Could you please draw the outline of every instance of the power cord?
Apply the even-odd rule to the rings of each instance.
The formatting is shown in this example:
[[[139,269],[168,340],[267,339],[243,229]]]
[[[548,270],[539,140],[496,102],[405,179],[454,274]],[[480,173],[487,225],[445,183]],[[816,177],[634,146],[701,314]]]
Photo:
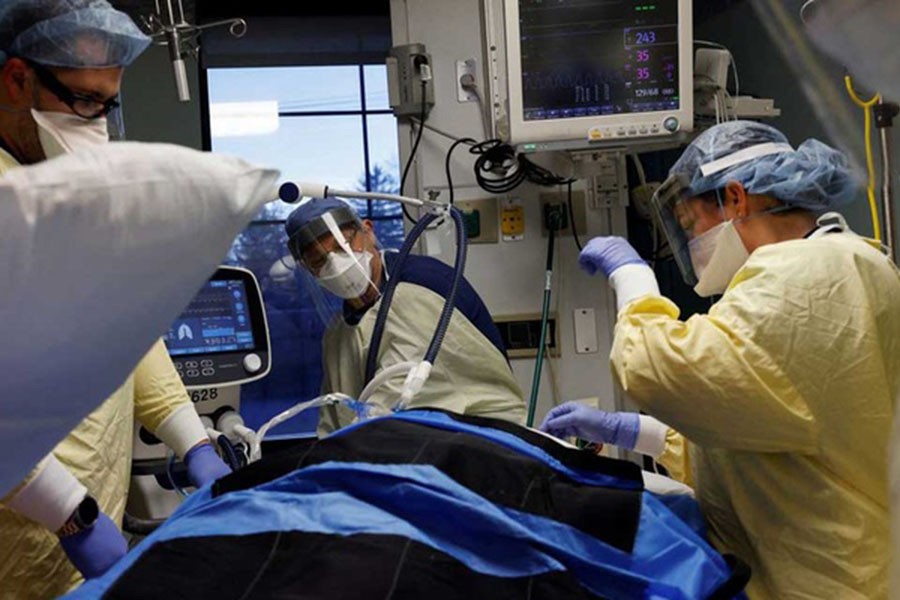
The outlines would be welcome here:
[[[577,247],[579,252],[583,251],[583,246],[580,240],[577,228],[576,218],[574,210],[573,201],[572,188],[573,180],[569,179],[566,183],[567,187],[567,203],[573,238]]]
[[[424,128],[435,133],[452,141],[456,141],[460,139],[459,137],[429,124],[422,124],[417,118],[413,118],[411,122],[418,126],[424,126]]]
[[[419,122],[420,122],[413,145],[402,175],[400,184],[399,195],[404,195],[404,190],[410,169],[414,160],[420,144],[424,130],[424,125],[427,114],[426,92],[427,80],[421,81],[421,112]],[[406,205],[402,204],[403,215],[411,222],[415,223],[416,221],[409,212]]]
[[[494,139],[476,144],[469,151],[478,157],[475,163],[475,176],[479,186],[489,193],[502,194],[510,192],[526,181],[545,187],[565,184],[570,180],[557,175],[533,162],[525,154],[517,154],[514,148],[498,139]]]
[[[470,153],[477,156],[475,163],[475,176],[479,186],[490,193],[501,194],[511,191],[525,181],[525,174],[518,163],[514,149],[497,138],[478,143],[470,148]]]
[[[469,73],[461,75],[459,82],[461,87],[475,96],[481,117],[485,139],[489,139],[491,134],[486,113],[486,108],[477,84],[473,75]]]
[[[476,144],[475,140],[471,138],[462,138],[455,141],[450,147],[446,155],[445,162],[445,170],[448,187],[449,201],[449,205],[453,206],[455,197],[451,171],[451,158],[454,151],[460,144]]]
[[[401,180],[399,194],[403,196],[405,186],[409,172],[418,150],[424,130],[427,113],[427,88],[428,82],[432,79],[430,66],[425,56],[418,56],[415,63],[420,72],[421,84],[421,107],[419,121],[419,125],[413,145],[402,175]],[[416,221],[409,212],[407,207],[404,203],[402,206],[403,214],[410,222],[415,223]]]

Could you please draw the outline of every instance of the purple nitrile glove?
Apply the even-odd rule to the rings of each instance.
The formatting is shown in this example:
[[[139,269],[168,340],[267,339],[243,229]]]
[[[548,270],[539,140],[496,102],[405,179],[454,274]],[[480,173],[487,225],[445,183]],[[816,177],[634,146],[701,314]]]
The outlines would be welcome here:
[[[190,449],[184,458],[184,462],[187,468],[189,478],[195,487],[199,488],[231,473],[231,469],[223,462],[210,443],[202,443]]]
[[[101,513],[93,526],[70,536],[60,538],[60,543],[69,560],[86,579],[96,578],[102,575],[127,553],[127,542],[118,528],[108,516]]]
[[[591,240],[580,253],[579,265],[592,276],[599,270],[608,278],[612,273],[622,266],[629,264],[647,264],[628,241],[621,237],[612,236],[608,237],[598,237]]]
[[[591,442],[600,442],[631,450],[635,447],[640,429],[640,419],[638,413],[618,412],[608,412],[586,406],[577,402],[568,402],[552,409],[547,415],[539,429],[558,438],[575,437]]]

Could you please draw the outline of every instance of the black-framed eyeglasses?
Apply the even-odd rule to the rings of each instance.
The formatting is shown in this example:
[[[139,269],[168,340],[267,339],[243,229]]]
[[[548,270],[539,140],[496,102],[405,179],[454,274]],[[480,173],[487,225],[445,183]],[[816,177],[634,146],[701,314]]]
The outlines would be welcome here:
[[[77,115],[86,119],[97,119],[105,116],[120,106],[118,96],[102,101],[90,96],[72,91],[56,78],[54,74],[47,68],[31,61],[27,61],[29,66],[33,69],[39,81],[45,87],[72,110]]]

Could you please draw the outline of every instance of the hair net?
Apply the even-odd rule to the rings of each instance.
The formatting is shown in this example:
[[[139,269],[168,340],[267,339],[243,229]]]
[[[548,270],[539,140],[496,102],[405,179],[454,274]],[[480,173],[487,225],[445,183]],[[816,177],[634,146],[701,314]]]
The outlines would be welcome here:
[[[21,57],[46,66],[68,68],[97,68],[127,66],[148,47],[151,41],[136,25],[128,15],[115,9],[105,0],[3,0],[0,4],[0,65],[10,57]]]
[[[686,195],[698,196],[724,187],[730,181],[740,182],[749,193],[770,196],[790,206],[817,212],[824,212],[852,202],[855,198],[860,185],[844,154],[815,139],[806,140],[797,150],[785,149],[743,161],[706,176],[700,171],[703,166],[746,149],[767,144],[788,144],[787,138],[775,128],[764,124],[746,121],[733,121],[714,126],[697,137],[687,148],[670,172],[690,182]]]

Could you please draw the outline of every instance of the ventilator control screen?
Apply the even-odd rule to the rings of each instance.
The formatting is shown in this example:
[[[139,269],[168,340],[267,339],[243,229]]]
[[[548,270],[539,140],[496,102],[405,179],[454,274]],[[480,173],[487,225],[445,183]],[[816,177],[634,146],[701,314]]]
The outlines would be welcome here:
[[[671,110],[679,109],[679,34],[678,0],[518,0],[522,90],[522,116],[525,121],[534,121]]]
[[[194,355],[251,350],[255,347],[255,342],[248,304],[247,292],[244,282],[239,280],[213,280],[208,282],[187,308],[171,326],[166,336],[166,345],[171,356]]]

